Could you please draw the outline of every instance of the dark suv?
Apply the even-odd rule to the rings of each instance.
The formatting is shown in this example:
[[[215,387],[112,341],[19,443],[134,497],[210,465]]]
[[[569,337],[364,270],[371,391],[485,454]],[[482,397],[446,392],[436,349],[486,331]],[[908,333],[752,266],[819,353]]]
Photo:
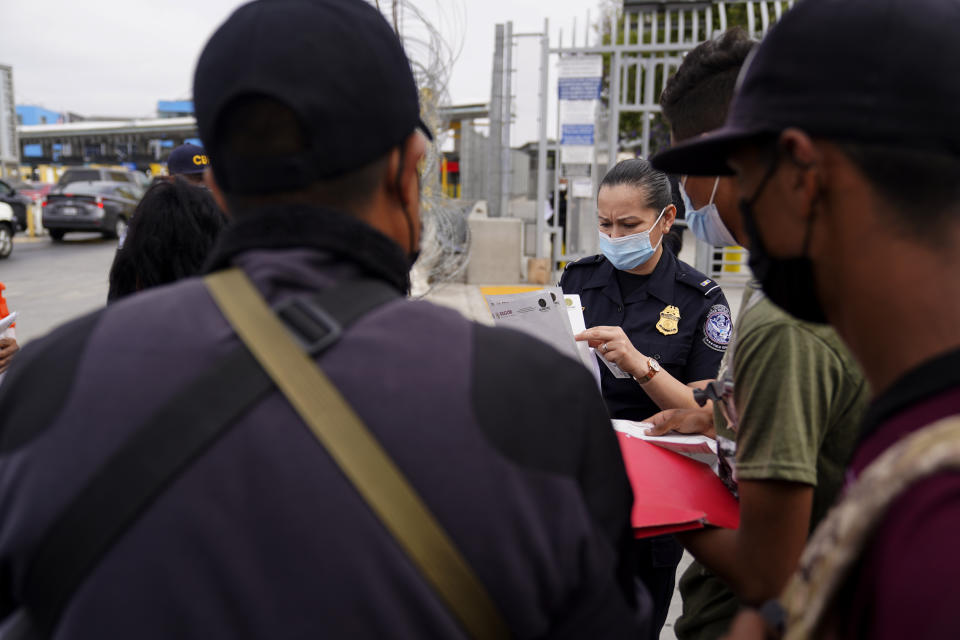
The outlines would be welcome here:
[[[100,173],[123,173],[94,169],[69,170],[47,196],[43,208],[43,224],[53,240],[60,241],[69,231],[97,231],[109,238],[124,237],[130,220],[142,194],[138,186],[132,181],[103,180]],[[71,173],[82,180],[64,181]]]
[[[69,169],[58,180],[56,187],[64,187],[70,184],[80,182],[95,182],[99,181],[114,182],[127,185],[141,197],[146,187],[135,173],[124,169],[110,169],[82,167]]]

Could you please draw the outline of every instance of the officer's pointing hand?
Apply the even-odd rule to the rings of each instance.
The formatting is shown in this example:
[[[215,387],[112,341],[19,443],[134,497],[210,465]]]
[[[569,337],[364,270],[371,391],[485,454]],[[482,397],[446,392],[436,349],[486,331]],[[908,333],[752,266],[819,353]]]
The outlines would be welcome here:
[[[701,434],[716,439],[716,433],[714,425],[712,408],[685,409],[669,409],[656,414],[644,421],[654,425],[646,430],[647,435],[656,436],[665,435],[672,431],[685,434]]]
[[[625,372],[635,376],[642,376],[647,374],[647,357],[638,351],[627,337],[622,328],[611,326],[597,326],[576,335],[575,340],[580,341],[585,341],[609,362],[613,362]]]

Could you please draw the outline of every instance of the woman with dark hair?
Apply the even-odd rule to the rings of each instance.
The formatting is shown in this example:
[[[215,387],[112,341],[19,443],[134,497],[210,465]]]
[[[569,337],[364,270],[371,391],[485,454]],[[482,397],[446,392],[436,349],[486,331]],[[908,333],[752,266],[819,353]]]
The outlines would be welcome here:
[[[228,221],[206,188],[189,184],[181,179],[156,183],[147,190],[135,211],[126,236],[116,254],[109,276],[108,303],[142,290],[170,283],[199,273],[219,233]]]
[[[580,295],[588,330],[577,336],[595,348],[600,356],[622,369],[622,379],[602,366],[600,387],[612,419],[644,420],[663,409],[696,407],[692,387],[700,387],[715,378],[732,329],[729,307],[719,284],[678,259],[672,252],[664,250],[663,241],[675,221],[676,211],[668,178],[641,158],[619,162],[602,180],[598,195],[599,254],[568,265],[559,283],[565,293]],[[666,619],[682,548],[671,536],[638,542],[637,572],[654,597],[654,639]]]

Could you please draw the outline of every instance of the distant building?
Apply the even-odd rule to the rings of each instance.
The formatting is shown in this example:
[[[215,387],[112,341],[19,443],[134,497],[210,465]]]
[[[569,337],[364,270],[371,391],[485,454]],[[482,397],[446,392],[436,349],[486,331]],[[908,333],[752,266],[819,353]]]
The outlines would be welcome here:
[[[162,118],[184,117],[194,115],[194,109],[192,100],[166,101],[162,100],[157,102],[157,117]]]
[[[13,68],[7,65],[0,65],[0,175],[6,176],[11,174],[15,175],[18,169],[19,155],[13,83]]]
[[[16,105],[17,125],[61,124],[68,121],[67,116],[63,113],[44,108],[36,105]]]

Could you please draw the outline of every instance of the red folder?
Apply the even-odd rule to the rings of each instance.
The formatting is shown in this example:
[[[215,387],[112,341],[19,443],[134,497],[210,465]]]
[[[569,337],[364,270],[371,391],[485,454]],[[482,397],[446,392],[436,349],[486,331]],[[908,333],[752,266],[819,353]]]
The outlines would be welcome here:
[[[739,506],[737,501],[712,470],[702,463],[621,432],[617,432],[624,461],[634,494],[634,502],[631,520],[636,538],[643,538],[657,535],[701,528],[707,525],[735,529],[739,526]]]

